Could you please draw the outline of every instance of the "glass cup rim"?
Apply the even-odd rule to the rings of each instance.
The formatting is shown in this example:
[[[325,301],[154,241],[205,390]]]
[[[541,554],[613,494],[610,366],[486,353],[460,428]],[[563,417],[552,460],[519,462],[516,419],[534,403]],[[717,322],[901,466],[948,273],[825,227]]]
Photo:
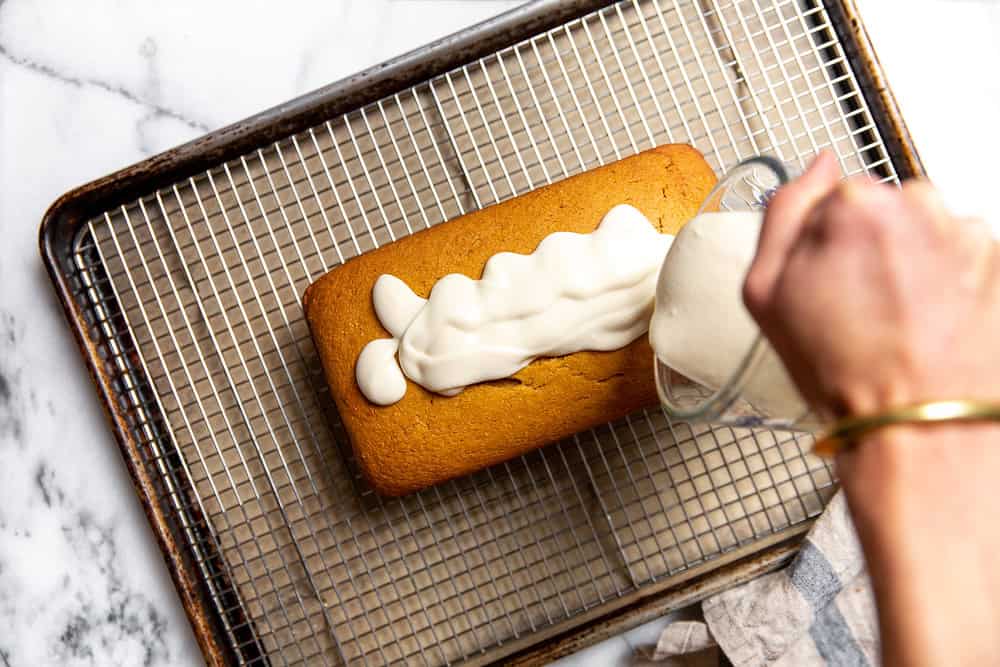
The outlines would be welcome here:
[[[690,421],[712,419],[722,415],[739,396],[746,381],[754,371],[764,354],[767,342],[763,335],[758,333],[746,354],[724,383],[700,403],[691,408],[681,408],[673,404],[668,398],[662,386],[660,377],[661,367],[669,369],[668,365],[661,361],[654,351],[655,382],[658,396],[662,407],[671,418],[682,421]],[[769,170],[775,177],[779,187],[785,185],[790,180],[788,168],[779,160],[766,154],[745,159],[726,172],[702,203],[695,215],[701,214],[705,208],[724,188],[728,187],[731,180],[749,167],[760,166]]]

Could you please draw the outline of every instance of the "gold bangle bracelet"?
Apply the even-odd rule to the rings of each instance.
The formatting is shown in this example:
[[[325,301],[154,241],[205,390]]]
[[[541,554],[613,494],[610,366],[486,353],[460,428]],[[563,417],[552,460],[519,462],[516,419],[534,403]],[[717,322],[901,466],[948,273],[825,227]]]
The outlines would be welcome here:
[[[840,451],[868,433],[889,426],[905,424],[926,424],[946,422],[987,421],[1000,421],[1000,403],[974,400],[945,400],[928,402],[886,410],[876,414],[846,418],[839,420],[822,436],[817,440],[812,451],[820,456],[832,458]]]

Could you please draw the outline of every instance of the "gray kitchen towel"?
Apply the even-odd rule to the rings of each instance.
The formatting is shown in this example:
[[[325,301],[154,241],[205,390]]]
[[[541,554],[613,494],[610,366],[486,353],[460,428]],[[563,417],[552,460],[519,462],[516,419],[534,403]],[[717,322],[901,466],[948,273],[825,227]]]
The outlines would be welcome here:
[[[811,665],[861,666],[879,664],[878,628],[874,601],[862,554],[842,492],[837,492],[805,539],[799,552],[788,567],[706,599],[702,605],[705,622],[681,622],[670,625],[663,631],[650,659],[664,661],[718,646],[735,667]]]

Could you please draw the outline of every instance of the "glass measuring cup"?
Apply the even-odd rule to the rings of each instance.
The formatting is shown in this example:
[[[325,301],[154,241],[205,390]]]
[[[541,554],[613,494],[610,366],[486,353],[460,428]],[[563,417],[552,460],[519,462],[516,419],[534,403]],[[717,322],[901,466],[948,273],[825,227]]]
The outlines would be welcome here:
[[[744,310],[740,288],[755,251],[757,231],[753,231],[753,247],[741,248],[737,254],[739,285],[733,284],[731,298],[727,292],[722,305],[706,299],[703,307],[714,311],[705,313],[701,321],[727,330],[729,347],[738,351],[730,360],[732,366],[720,377],[717,372],[699,373],[699,368],[689,367],[682,373],[677,370],[683,363],[668,364],[655,352],[655,381],[662,407],[671,418],[684,421],[707,422],[743,427],[760,426],[790,430],[815,430],[819,425],[796,390],[777,355]],[[722,178],[703,203],[698,212],[763,212],[773,192],[790,180],[789,169],[781,162],[771,157],[759,156],[742,161]],[[667,288],[663,269],[658,287],[658,308],[660,304],[660,292]],[[714,353],[711,349],[697,351],[702,355]],[[669,252],[663,267],[671,260]],[[716,375],[715,382],[705,377]]]

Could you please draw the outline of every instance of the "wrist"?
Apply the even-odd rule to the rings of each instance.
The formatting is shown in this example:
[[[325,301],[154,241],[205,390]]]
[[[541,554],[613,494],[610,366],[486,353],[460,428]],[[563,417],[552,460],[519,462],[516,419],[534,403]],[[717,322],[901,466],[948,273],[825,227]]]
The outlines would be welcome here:
[[[966,512],[968,505],[986,507],[995,502],[989,497],[1000,482],[1000,424],[983,422],[910,424],[888,427],[865,435],[855,445],[837,457],[837,472],[846,494],[861,542],[879,547],[881,559],[890,562],[922,544],[929,520],[946,522],[949,514]]]
[[[848,451],[860,460],[871,458],[885,465],[906,468],[907,464],[937,455],[949,456],[959,449],[990,442],[1000,442],[1000,422],[990,421],[944,421],[940,422],[918,422],[897,424],[874,430],[861,436]]]
[[[889,427],[901,425],[916,425],[968,423],[1000,423],[1000,403],[992,401],[952,399],[905,404],[882,410],[865,412],[836,420],[814,444],[813,451],[820,456],[833,457],[845,448],[851,446],[868,434],[882,432]]]
[[[948,659],[940,650],[941,615],[947,616],[947,627],[973,628],[980,624],[995,628],[1000,619],[992,604],[1000,590],[1000,573],[995,566],[995,554],[1000,552],[1000,522],[995,521],[1000,503],[995,489],[1000,483],[1000,423],[971,422],[899,425],[868,434],[837,459],[838,468],[875,589],[885,645],[910,652],[908,657],[923,656],[926,664],[941,664]]]
[[[864,434],[850,447],[842,451],[837,457],[837,472],[842,484],[849,493],[856,489],[856,493],[892,492],[896,494],[919,494],[924,496],[943,483],[957,482],[964,468],[971,466],[985,454],[1000,450],[1000,422],[970,422],[909,423],[890,426]]]
[[[920,568],[934,561],[928,554],[989,531],[1000,540],[1000,524],[991,519],[984,525],[984,518],[995,516],[996,488],[1000,483],[1000,423],[944,423],[894,426],[869,434],[837,459],[837,468],[855,523],[873,573],[893,571],[905,562],[908,569]]]

